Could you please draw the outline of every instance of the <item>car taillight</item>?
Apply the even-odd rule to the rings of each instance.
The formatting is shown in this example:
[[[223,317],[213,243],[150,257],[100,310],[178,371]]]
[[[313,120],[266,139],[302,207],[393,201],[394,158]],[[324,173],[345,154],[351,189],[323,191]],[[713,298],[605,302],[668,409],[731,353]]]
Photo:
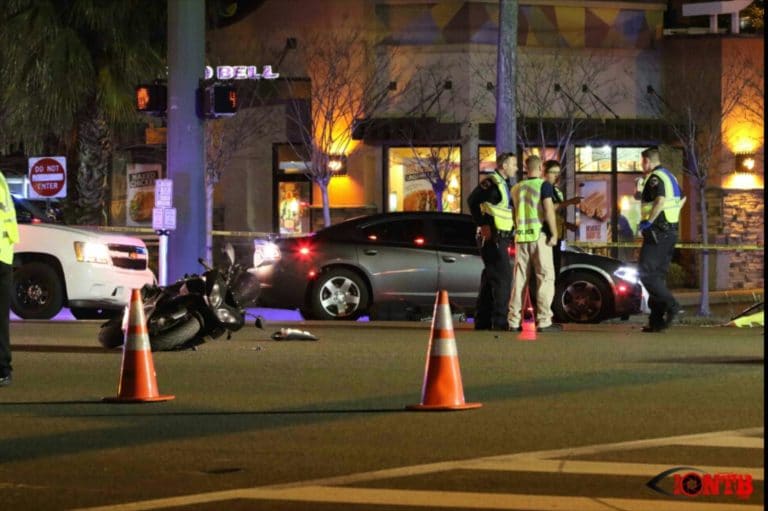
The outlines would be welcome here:
[[[418,237],[414,239],[414,244],[416,244],[418,246],[423,246],[425,243],[425,239],[422,237]]]
[[[617,286],[617,289],[618,293],[623,294],[627,292],[628,291],[628,287],[626,285],[622,284],[621,284]]]
[[[514,243],[508,246],[508,253],[510,257],[514,257],[516,253],[516,251]]]
[[[308,259],[311,257],[312,253],[312,248],[309,244],[299,245],[296,251],[298,255],[301,259]]]

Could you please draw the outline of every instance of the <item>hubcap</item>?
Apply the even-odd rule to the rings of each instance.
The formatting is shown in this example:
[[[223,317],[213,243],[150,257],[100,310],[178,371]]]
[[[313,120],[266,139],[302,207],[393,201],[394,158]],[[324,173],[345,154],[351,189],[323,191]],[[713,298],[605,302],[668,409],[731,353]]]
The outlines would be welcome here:
[[[23,303],[31,305],[45,305],[48,301],[48,293],[44,288],[37,283],[29,282],[19,286],[17,294]]]
[[[603,298],[601,292],[596,286],[589,282],[583,281],[577,281],[568,286],[563,296],[563,306],[568,316],[578,321],[590,321],[596,319],[602,308]]]
[[[344,317],[352,315],[357,309],[359,305],[361,293],[357,285],[350,279],[343,277],[337,277],[328,280],[320,290],[320,302],[325,312],[330,315],[336,317]]]

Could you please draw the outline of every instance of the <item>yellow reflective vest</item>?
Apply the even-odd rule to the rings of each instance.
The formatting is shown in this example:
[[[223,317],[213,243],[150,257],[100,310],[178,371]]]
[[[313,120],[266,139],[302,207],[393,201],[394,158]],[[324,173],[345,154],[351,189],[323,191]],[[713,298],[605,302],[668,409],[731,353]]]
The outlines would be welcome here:
[[[496,185],[501,195],[501,199],[496,205],[486,201],[479,206],[482,212],[493,217],[495,228],[499,231],[503,231],[508,232],[512,230],[513,226],[512,213],[510,205],[510,200],[509,191],[506,182],[502,176],[496,172],[488,176]]]
[[[674,175],[668,170],[664,168],[658,168],[653,170],[644,183],[643,192],[651,176],[655,176],[663,182],[665,195],[664,197],[663,210],[666,221],[670,223],[679,223],[680,210],[682,206],[682,194],[678,183]],[[641,220],[649,220],[651,212],[653,208],[653,202],[641,202]]]
[[[4,175],[0,171],[0,225],[2,229],[2,235],[0,238],[0,261],[10,265],[13,261],[13,245],[19,241],[19,232],[17,224],[14,204]]]
[[[514,218],[515,224],[515,242],[532,242],[538,240],[542,229],[542,225],[543,209],[541,203],[541,188],[544,180],[540,178],[530,178],[518,183],[512,188],[511,192],[515,210]]]

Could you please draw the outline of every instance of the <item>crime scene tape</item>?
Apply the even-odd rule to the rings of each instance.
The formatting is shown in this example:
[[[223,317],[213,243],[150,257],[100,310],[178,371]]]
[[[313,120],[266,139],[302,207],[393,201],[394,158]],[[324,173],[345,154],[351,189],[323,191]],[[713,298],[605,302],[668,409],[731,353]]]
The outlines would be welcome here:
[[[732,244],[708,244],[685,242],[675,243],[675,248],[681,249],[727,251],[733,250],[746,251],[764,251],[764,245]],[[642,242],[590,242],[568,241],[567,245],[583,248],[639,248]]]
[[[763,251],[765,246],[754,244],[707,244],[688,242],[680,242],[675,244],[675,248],[682,249],[697,250],[732,251],[736,250],[743,251]],[[639,248],[642,242],[600,242],[566,241],[567,245],[588,249],[601,248]],[[261,239],[277,237],[276,233],[266,232],[211,230],[212,236],[262,238]],[[120,227],[92,226],[100,230],[106,232],[118,232],[154,235],[157,233],[152,228],[142,227]]]

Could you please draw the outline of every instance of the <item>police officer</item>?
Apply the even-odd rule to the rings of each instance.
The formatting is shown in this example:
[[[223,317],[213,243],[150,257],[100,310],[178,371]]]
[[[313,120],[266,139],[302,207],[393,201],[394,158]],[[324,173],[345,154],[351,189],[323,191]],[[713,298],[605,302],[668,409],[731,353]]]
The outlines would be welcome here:
[[[12,267],[13,257],[13,246],[19,239],[19,235],[14,204],[4,175],[0,171],[0,387],[10,385],[12,377],[11,355],[9,327],[10,304],[13,275]]]
[[[641,331],[646,332],[660,332],[669,327],[680,310],[680,306],[666,286],[666,277],[678,236],[678,230],[680,211],[686,200],[674,175],[660,164],[660,154],[658,148],[652,146],[641,153],[641,161],[644,174],[642,189],[638,197],[641,202],[641,221],[638,228],[643,237],[639,261],[639,274],[642,282],[649,294],[648,305],[650,309],[649,323]]]
[[[478,227],[478,241],[484,266],[474,319],[476,330],[507,330],[507,312],[510,294],[511,270],[508,249],[512,233],[512,213],[510,208],[509,179],[514,175],[516,162],[514,153],[502,153],[497,158],[497,170],[484,180],[469,194],[468,201],[470,211]]]
[[[515,256],[514,275],[510,303],[508,311],[508,326],[514,330],[521,330],[523,295],[530,282],[529,275],[536,273],[536,312],[537,330],[543,332],[553,332],[562,330],[562,326],[552,322],[553,314],[551,307],[555,291],[555,272],[552,249],[557,243],[557,226],[553,201],[554,193],[552,184],[541,177],[542,171],[542,161],[538,156],[532,155],[525,160],[528,178],[516,184],[511,191],[514,212],[515,234]]]
[[[570,205],[575,205],[580,203],[581,197],[577,196],[566,200],[563,192],[557,187],[557,182],[561,174],[561,163],[557,160],[552,159],[544,162],[543,166],[544,170],[544,178],[552,185],[553,191],[552,199],[556,214],[557,234],[557,243],[553,248],[553,259],[555,271],[555,276],[559,275],[561,264],[561,260],[562,242],[565,238],[566,230],[577,231],[577,226],[571,223],[566,220],[567,207]],[[545,233],[549,235],[549,231],[548,226],[545,222],[542,228]]]

